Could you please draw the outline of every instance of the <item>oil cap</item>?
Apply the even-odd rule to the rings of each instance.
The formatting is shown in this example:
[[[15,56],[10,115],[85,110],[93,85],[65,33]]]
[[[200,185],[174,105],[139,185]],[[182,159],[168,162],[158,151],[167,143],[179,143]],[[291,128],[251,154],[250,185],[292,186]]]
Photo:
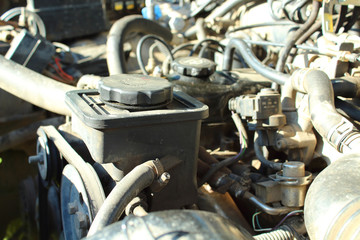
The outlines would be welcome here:
[[[164,106],[172,101],[173,95],[172,86],[170,82],[164,79],[160,78],[142,75],[120,74],[102,78],[99,83],[99,91],[101,100],[106,104],[119,108],[130,109],[152,109]]]
[[[188,76],[199,77],[207,77],[214,73],[216,69],[216,63],[208,59],[189,56],[191,57],[184,57],[176,59],[173,61],[172,66],[173,70],[182,75]]]

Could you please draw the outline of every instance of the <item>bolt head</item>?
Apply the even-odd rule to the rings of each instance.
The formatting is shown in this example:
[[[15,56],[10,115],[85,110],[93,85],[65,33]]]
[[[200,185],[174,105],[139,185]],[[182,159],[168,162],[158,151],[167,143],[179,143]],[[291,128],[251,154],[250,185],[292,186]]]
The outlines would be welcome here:
[[[170,179],[170,174],[168,172],[164,172],[163,175],[162,173],[159,179],[160,183],[168,183]]]

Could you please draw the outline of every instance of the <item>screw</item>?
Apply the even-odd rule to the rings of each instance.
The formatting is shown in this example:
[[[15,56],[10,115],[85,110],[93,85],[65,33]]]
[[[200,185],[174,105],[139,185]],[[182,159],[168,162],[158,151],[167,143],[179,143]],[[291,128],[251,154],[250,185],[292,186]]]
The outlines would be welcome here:
[[[164,172],[164,174],[163,172],[159,178],[160,185],[161,184],[167,184],[169,182],[170,178],[170,174],[168,172]]]
[[[78,225],[80,229],[87,229],[88,227],[88,216],[82,212],[78,212],[80,211],[76,212],[76,218],[78,221],[79,225]]]
[[[74,219],[74,223],[77,235],[79,239],[85,237],[89,226],[89,219],[87,215],[84,213],[79,211],[75,213]]]
[[[71,215],[75,214],[78,210],[78,207],[76,201],[68,203],[68,213]]]

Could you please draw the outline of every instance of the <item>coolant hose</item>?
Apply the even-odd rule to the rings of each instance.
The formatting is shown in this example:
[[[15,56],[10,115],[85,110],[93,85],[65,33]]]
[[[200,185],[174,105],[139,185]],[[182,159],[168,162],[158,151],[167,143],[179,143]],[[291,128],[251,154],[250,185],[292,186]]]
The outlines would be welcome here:
[[[28,102],[46,110],[62,115],[72,115],[65,103],[65,93],[76,89],[75,87],[61,83],[40,74],[10,60],[6,59],[0,55],[0,88]]]
[[[224,54],[223,66],[223,70],[230,71],[232,67],[233,57],[235,50],[238,50],[246,63],[258,73],[278,84],[283,85],[290,79],[289,75],[279,72],[261,63],[254,54],[251,49],[247,44],[247,43],[240,39],[231,39],[227,45]]]
[[[152,160],[141,164],[136,167],[131,171],[118,183],[105,200],[99,211],[95,217],[89,229],[88,236],[90,236],[94,234],[108,225],[118,220],[123,212],[125,208],[131,200],[139,194],[144,189],[152,184],[156,177],[162,174],[163,168],[159,160]]]
[[[306,228],[311,239],[322,240],[339,240],[358,239],[360,232],[360,176],[359,172],[360,166],[360,153],[345,155],[327,167],[318,175],[310,186],[306,196],[304,208],[305,224]]]
[[[335,96],[339,96],[347,98],[359,98],[360,96],[360,78],[356,77],[344,76],[346,77],[336,78],[331,80]]]
[[[107,45],[107,61],[109,73],[110,75],[127,73],[125,61],[125,55],[123,47],[127,36],[131,33],[136,33],[151,34],[159,36],[163,39],[168,42],[172,40],[172,33],[166,28],[153,21],[144,18],[140,15],[130,15],[122,18],[115,22],[111,28],[108,36]]]
[[[286,43],[284,48],[282,50],[279,55],[279,58],[276,66],[276,70],[283,73],[286,61],[286,60],[295,44],[298,39],[313,25],[317,18],[319,11],[321,3],[317,0],[313,0],[312,9],[310,14],[306,22],[295,32],[290,35]]]
[[[308,104],[312,122],[314,127],[321,136],[326,139],[340,152],[347,152],[356,149],[360,146],[360,133],[355,129],[354,125],[336,111],[334,104],[334,91],[330,80],[327,75],[323,71],[312,69],[301,69],[294,72],[291,77],[292,87],[296,90],[308,94],[309,98],[309,102]]]

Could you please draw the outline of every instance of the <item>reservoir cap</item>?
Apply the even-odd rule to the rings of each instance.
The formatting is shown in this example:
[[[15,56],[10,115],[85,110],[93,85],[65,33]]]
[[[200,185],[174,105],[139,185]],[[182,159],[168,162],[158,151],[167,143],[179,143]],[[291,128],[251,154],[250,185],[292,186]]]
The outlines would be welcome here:
[[[148,107],[170,103],[173,97],[172,84],[165,79],[143,75],[120,74],[103,78],[99,83],[99,89],[100,97],[105,103],[109,103],[122,108],[126,108],[126,106],[139,106]]]
[[[199,77],[207,77],[214,73],[216,69],[216,63],[208,59],[189,56],[191,57],[184,57],[176,59],[173,61],[172,66],[173,70],[182,75],[188,76]]]

